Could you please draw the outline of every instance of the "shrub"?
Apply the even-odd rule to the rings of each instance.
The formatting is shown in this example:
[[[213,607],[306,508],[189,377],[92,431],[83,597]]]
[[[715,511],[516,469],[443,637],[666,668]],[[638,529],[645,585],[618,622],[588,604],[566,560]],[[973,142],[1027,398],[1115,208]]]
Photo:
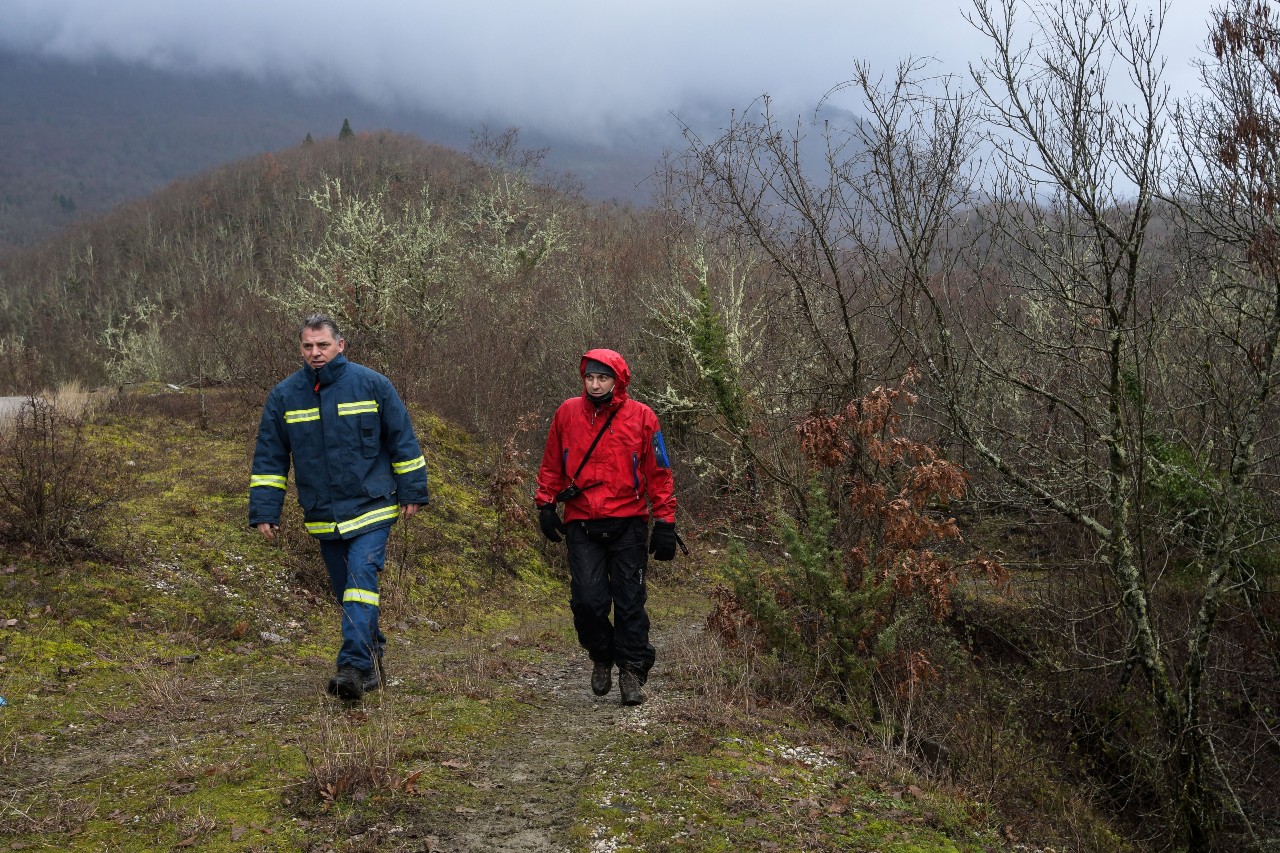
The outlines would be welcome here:
[[[525,486],[528,453],[519,446],[519,436],[533,427],[535,415],[525,415],[518,419],[515,431],[504,443],[496,454],[483,504],[493,507],[496,515],[489,540],[490,564],[495,572],[499,567],[515,574],[514,554],[526,541],[526,534],[530,526],[527,490]]]
[[[93,547],[95,533],[108,520],[104,511],[115,499],[115,489],[103,474],[110,469],[85,439],[85,428],[90,408],[90,396],[71,386],[52,396],[31,395],[12,418],[0,427],[0,537],[31,548],[54,553]]]
[[[929,447],[903,435],[901,409],[916,402],[907,388],[911,375],[896,389],[878,388],[834,416],[816,412],[799,427],[801,443],[815,470],[807,498],[807,516],[799,521],[784,516],[777,522],[786,560],[761,570],[752,570],[740,556],[729,573],[736,593],[772,648],[797,663],[816,686],[815,700],[845,716],[851,701],[876,693],[883,697],[903,690],[910,698],[936,673],[924,650],[910,639],[922,635],[903,626],[941,621],[949,612],[952,593],[965,571],[1001,586],[1008,580],[1002,566],[980,555],[962,563],[939,549],[962,539],[954,518],[942,516],[941,509],[964,494],[965,473]],[[821,474],[834,484],[835,500],[817,484]]]

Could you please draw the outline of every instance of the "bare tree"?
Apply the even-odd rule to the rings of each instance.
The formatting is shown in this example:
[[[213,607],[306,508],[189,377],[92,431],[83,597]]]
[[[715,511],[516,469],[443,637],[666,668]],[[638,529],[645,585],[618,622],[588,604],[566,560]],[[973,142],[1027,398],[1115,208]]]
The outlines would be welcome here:
[[[1086,618],[1111,625],[1077,641],[1075,662],[1104,675],[1115,698],[1140,696],[1151,734],[1129,745],[1178,819],[1188,848],[1208,851],[1221,843],[1223,806],[1244,814],[1237,788],[1251,784],[1218,759],[1209,657],[1225,653],[1217,622],[1225,590],[1260,596],[1265,588],[1241,554],[1262,543],[1258,493],[1249,489],[1271,458],[1257,455],[1270,401],[1280,308],[1273,272],[1280,267],[1272,207],[1280,197],[1269,162],[1280,132],[1201,109],[1182,123],[1201,132],[1199,162],[1183,176],[1184,195],[1206,234],[1237,247],[1238,264],[1217,263],[1212,287],[1201,288],[1161,205],[1170,116],[1159,46],[1166,6],[1143,12],[1121,0],[1057,0],[1029,5],[1012,0],[977,0],[969,19],[990,44],[990,58],[972,69],[971,91],[911,60],[883,79],[861,65],[840,92],[856,94],[862,117],[846,130],[823,127],[825,172],[811,176],[802,131],[784,132],[765,108],[759,121],[738,120],[710,145],[690,139],[705,194],[728,226],[753,239],[788,286],[814,362],[832,369],[845,391],[891,365],[917,362],[946,426],[1001,479],[991,485],[1004,505],[1064,517],[1077,529],[1082,561],[1102,565],[1111,590]],[[1203,510],[1213,534],[1187,539],[1186,508],[1169,500],[1170,476],[1219,488]],[[1271,46],[1226,20],[1214,42],[1219,56],[1273,60]],[[1161,585],[1164,565],[1184,559],[1187,540],[1197,548],[1190,572],[1171,596]],[[1197,346],[1211,334],[1231,365],[1209,368]],[[1209,436],[1226,431],[1231,446],[1201,453]],[[1230,128],[1237,158],[1224,158],[1221,128]],[[1274,98],[1280,73],[1258,70],[1254,85],[1268,80]],[[1240,208],[1248,196],[1253,219],[1213,214]],[[870,340],[891,353],[872,368]],[[1197,330],[1190,318],[1207,316],[1210,328]],[[1198,446],[1181,438],[1194,428]]]
[[[330,178],[321,189],[312,191],[308,198],[323,218],[324,234],[316,248],[297,253],[297,270],[291,289],[273,297],[283,306],[297,310],[299,306],[332,314],[385,361],[390,355],[387,332],[398,319],[410,315],[421,330],[429,332],[448,320],[458,291],[454,227],[433,208],[427,185],[397,208],[384,187],[366,195],[344,188],[339,178]]]
[[[978,0],[970,19],[993,47],[993,55],[972,73],[984,100],[995,164],[986,209],[1001,268],[974,268],[1002,285],[984,304],[987,320],[978,328],[922,293],[941,329],[916,339],[955,424],[968,443],[1022,495],[1068,518],[1095,543],[1115,590],[1115,607],[1126,629],[1120,644],[1092,642],[1080,650],[1116,677],[1115,690],[1124,691],[1129,671],[1140,671],[1160,744],[1150,759],[1163,768],[1163,795],[1177,808],[1189,850],[1209,850],[1219,844],[1220,790],[1214,779],[1203,673],[1224,576],[1213,569],[1201,578],[1199,615],[1182,651],[1173,640],[1177,619],[1156,590],[1161,575],[1145,563],[1144,531],[1161,526],[1146,478],[1160,460],[1162,430],[1177,417],[1178,400],[1159,392],[1169,384],[1159,369],[1174,362],[1170,348],[1187,344],[1171,331],[1189,296],[1153,226],[1160,186],[1168,101],[1158,50],[1164,7],[1145,14],[1111,0],[1063,0],[1030,9],[1031,36],[1022,41],[1018,2]],[[977,369],[977,379],[959,383],[952,367],[961,357]]]
[[[706,143],[687,130],[686,180],[697,187],[702,203],[699,212],[705,227],[736,233],[754,242],[786,287],[787,303],[776,306],[789,312],[801,334],[795,355],[796,381],[819,391],[835,409],[865,392],[869,375],[880,367],[866,349],[876,324],[874,281],[866,279],[851,261],[850,249],[864,229],[865,211],[842,183],[842,176],[858,172],[856,151],[848,134],[819,121],[812,131],[801,122],[789,129],[774,116],[767,96],[759,102],[759,112],[735,117],[721,137]]]
[[[1200,418],[1178,422],[1178,438],[1194,452],[1176,460],[1161,460],[1163,474],[1194,484],[1200,499],[1191,507],[1198,515],[1189,526],[1197,565],[1207,579],[1186,664],[1187,725],[1198,724],[1197,708],[1189,704],[1203,683],[1214,685],[1210,645],[1221,610],[1234,596],[1242,597],[1264,640],[1272,688],[1280,671],[1280,638],[1275,620],[1268,555],[1275,550],[1274,513],[1265,509],[1274,501],[1277,445],[1275,396],[1280,346],[1280,131],[1280,9],[1268,0],[1232,0],[1213,10],[1205,58],[1199,64],[1203,94],[1179,105],[1175,118],[1183,155],[1171,195],[1191,233],[1192,261],[1200,270],[1179,338],[1197,341],[1196,358],[1181,361],[1189,399]],[[1247,792],[1229,785],[1230,802],[1244,818]],[[1254,727],[1272,749],[1280,747],[1280,737],[1264,723]],[[1257,770],[1247,764],[1231,769],[1217,768],[1225,781]]]

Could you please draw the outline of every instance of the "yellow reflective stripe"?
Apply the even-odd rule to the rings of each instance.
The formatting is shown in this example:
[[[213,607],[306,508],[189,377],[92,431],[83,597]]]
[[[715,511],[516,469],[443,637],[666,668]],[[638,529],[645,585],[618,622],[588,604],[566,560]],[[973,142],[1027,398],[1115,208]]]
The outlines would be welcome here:
[[[355,518],[341,523],[329,522],[305,522],[305,526],[308,532],[315,534],[338,532],[344,534],[378,522],[395,518],[398,514],[399,508],[396,504],[380,509],[371,511]]]
[[[348,589],[344,591],[343,602],[357,602],[378,607],[380,601],[380,597],[378,593],[360,589]]]
[[[255,474],[251,475],[250,488],[259,487],[272,487],[282,489],[286,489],[287,485],[287,477],[282,475]]]
[[[373,524],[390,519],[394,519],[398,513],[398,506],[393,505],[388,507],[369,512],[355,518],[338,524],[337,531],[343,534]]]
[[[425,467],[425,457],[421,455],[415,459],[402,462],[393,463],[393,472],[398,475],[419,469]]]
[[[378,405],[376,401],[372,400],[346,403],[337,403],[337,411],[340,416],[351,415],[365,413],[378,413]]]
[[[318,407],[309,409],[286,411],[283,416],[286,423],[296,423],[316,420],[320,420],[320,411]]]

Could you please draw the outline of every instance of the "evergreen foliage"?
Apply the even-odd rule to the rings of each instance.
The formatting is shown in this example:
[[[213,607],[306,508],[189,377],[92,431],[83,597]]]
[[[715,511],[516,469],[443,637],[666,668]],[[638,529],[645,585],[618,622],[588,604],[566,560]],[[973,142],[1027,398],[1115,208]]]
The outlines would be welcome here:
[[[690,339],[700,372],[709,386],[716,409],[732,432],[742,434],[748,425],[743,403],[743,396],[738,380],[737,367],[730,358],[728,336],[723,321],[714,306],[705,275],[700,281],[696,299],[696,312],[691,321]]]
[[[837,520],[824,491],[813,481],[808,494],[808,515],[800,523],[785,514],[778,516],[776,530],[784,549],[780,560],[763,566],[747,558],[739,546],[731,556],[728,576],[741,605],[761,630],[765,646],[796,671],[796,681],[816,685],[814,698],[832,709],[848,703],[858,706],[869,698],[868,681],[878,650],[874,641],[883,617],[882,608],[890,588],[882,581],[878,581],[865,565],[861,567],[848,563],[835,543]]]

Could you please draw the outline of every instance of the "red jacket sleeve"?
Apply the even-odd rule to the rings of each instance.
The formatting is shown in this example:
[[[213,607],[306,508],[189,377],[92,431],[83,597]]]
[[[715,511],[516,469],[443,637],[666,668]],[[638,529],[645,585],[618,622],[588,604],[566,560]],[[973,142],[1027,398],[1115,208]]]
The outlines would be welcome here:
[[[561,428],[563,405],[553,416],[537,478],[537,488],[534,500],[536,506],[555,502],[555,495],[567,486],[567,477],[565,473],[562,452]]]

